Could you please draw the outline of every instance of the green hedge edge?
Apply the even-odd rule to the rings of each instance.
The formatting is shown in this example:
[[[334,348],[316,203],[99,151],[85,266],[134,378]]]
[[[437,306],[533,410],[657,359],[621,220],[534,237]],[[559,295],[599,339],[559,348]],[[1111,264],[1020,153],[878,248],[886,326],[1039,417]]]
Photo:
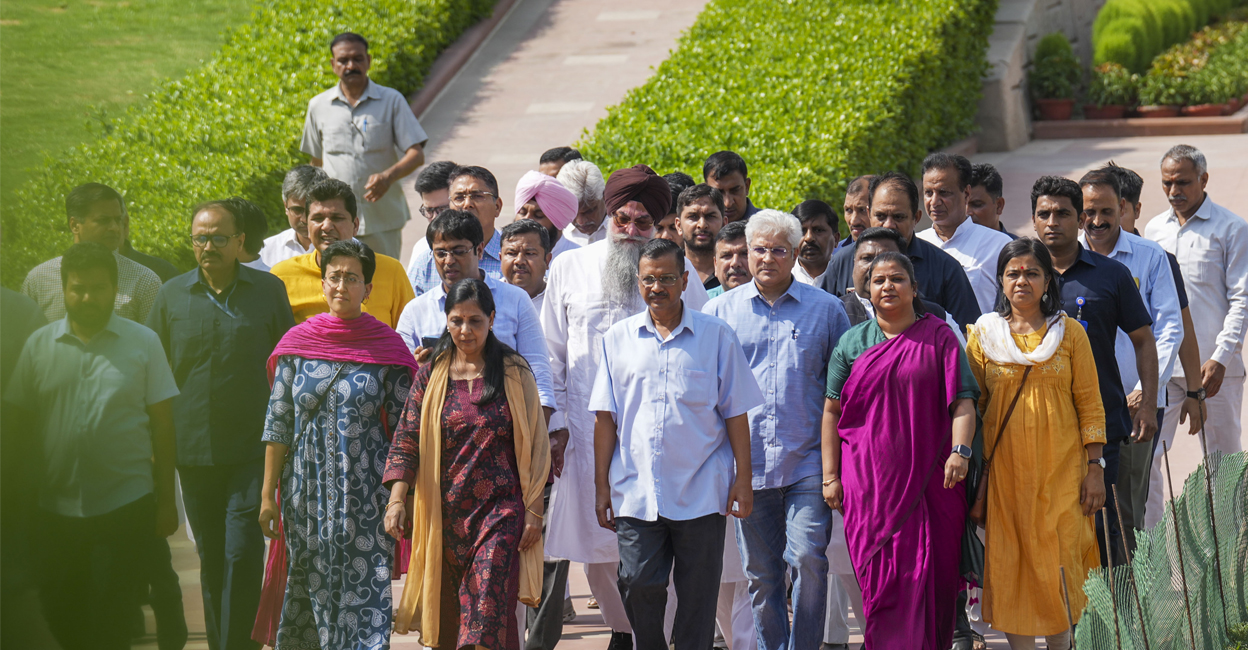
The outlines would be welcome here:
[[[639,163],[649,164],[660,173],[684,171],[699,179],[705,157],[719,149],[735,150],[748,162],[752,182],[751,197],[756,205],[787,210],[806,198],[820,198],[839,208],[847,181],[857,175],[897,169],[914,175],[925,154],[971,134],[987,62],[985,54],[997,4],[996,0],[904,0],[831,2],[811,0],[711,0],[668,58],[645,84],[629,92],[590,132],[586,131],[576,146],[606,172]]]
[[[336,34],[347,30],[363,34],[370,41],[373,80],[407,94],[419,90],[435,57],[465,29],[492,12],[494,0],[269,0],[258,5],[245,25],[229,30],[217,55],[180,79],[166,81],[143,102],[117,118],[96,123],[98,137],[59,156],[47,157],[4,209],[0,283],[16,289],[30,268],[61,253],[72,241],[64,215],[64,197],[70,188],[89,180],[109,184],[125,194],[131,221],[131,240],[138,249],[166,258],[185,269],[193,265],[187,227],[190,209],[201,201],[239,195],[261,204],[274,228],[287,228],[280,200],[280,184],[285,171],[307,159],[298,149],[308,99],[337,82],[330,68],[328,42]]]

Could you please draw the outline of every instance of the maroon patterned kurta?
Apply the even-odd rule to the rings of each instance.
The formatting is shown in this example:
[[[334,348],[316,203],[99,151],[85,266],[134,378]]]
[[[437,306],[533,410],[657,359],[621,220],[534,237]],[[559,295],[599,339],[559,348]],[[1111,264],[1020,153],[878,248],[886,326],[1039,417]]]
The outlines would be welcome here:
[[[519,637],[515,613],[518,596],[519,568],[519,543],[524,524],[524,509],[516,460],[512,417],[504,394],[483,407],[473,403],[481,397],[483,380],[475,379],[470,394],[468,380],[450,380],[442,413],[442,470],[443,562],[440,612],[442,636],[448,640],[452,630],[459,630],[454,649],[469,645],[480,645],[499,650],[519,650]],[[386,484],[399,479],[414,485],[418,465],[421,408],[431,369],[427,366],[418,373],[392,443],[384,477]]]

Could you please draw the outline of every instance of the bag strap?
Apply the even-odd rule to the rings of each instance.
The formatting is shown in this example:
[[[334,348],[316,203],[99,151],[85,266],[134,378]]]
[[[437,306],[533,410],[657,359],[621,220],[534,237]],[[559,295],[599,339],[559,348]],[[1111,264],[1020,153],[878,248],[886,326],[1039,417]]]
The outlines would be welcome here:
[[[1010,404],[1000,425],[997,443],[994,447],[992,454],[987,456],[984,465],[986,469],[989,466],[995,454],[996,449],[1000,446],[1008,423],[1015,409],[1029,375],[1034,366],[1027,366],[1024,371],[1020,384]]]

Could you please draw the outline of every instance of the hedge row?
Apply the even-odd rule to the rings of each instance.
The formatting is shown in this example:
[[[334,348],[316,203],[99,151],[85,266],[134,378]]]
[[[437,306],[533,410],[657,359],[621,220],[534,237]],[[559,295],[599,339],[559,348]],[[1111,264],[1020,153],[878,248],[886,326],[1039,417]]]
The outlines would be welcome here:
[[[1093,25],[1092,36],[1095,65],[1110,62],[1119,64],[1132,72],[1141,74],[1148,70],[1153,59],[1168,48],[1187,40],[1192,33],[1206,25],[1212,19],[1239,5],[1248,4],[1245,0],[1108,0],[1098,13]]]
[[[466,28],[490,12],[494,0],[269,0],[259,5],[245,25],[229,31],[218,54],[182,79],[168,81],[120,118],[98,124],[98,138],[44,163],[4,209],[0,282],[17,287],[30,267],[61,253],[71,242],[64,216],[64,196],[70,188],[89,180],[109,184],[127,196],[133,245],[188,269],[193,263],[187,228],[190,207],[203,200],[239,195],[262,204],[273,225],[286,228],[280,198],[280,182],[286,170],[307,159],[298,149],[307,101],[335,83],[327,44],[336,32],[355,31],[369,39],[373,58],[371,78],[408,94],[419,89],[434,58]]]
[[[1192,39],[1168,49],[1154,59],[1148,73],[1140,81],[1140,100],[1142,104],[1161,105],[1184,105],[1219,104],[1243,97],[1248,91],[1248,20],[1226,20],[1197,32]]]
[[[711,0],[670,56],[646,84],[633,90],[576,145],[605,170],[646,162],[660,172],[685,171],[699,179],[704,158],[720,149],[740,152],[750,167],[752,201],[761,206],[787,209],[806,198],[821,198],[838,206],[848,178],[896,168],[914,174],[924,155],[971,133],[986,62],[985,53],[996,7],[996,0],[851,0],[832,4],[823,0]]]

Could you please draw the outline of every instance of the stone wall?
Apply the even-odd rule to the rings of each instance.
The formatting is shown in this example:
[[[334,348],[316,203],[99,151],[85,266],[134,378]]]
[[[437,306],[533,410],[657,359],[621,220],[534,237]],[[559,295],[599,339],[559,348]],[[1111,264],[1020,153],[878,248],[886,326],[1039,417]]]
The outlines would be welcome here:
[[[1037,42],[1045,35],[1057,31],[1065,33],[1085,67],[1091,64],[1091,26],[1097,12],[1106,0],[1000,0],[987,54],[991,67],[983,86],[983,95],[978,106],[979,148],[983,151],[1009,151],[1026,144],[1031,138],[1031,106],[1026,87],[1026,70]]]

